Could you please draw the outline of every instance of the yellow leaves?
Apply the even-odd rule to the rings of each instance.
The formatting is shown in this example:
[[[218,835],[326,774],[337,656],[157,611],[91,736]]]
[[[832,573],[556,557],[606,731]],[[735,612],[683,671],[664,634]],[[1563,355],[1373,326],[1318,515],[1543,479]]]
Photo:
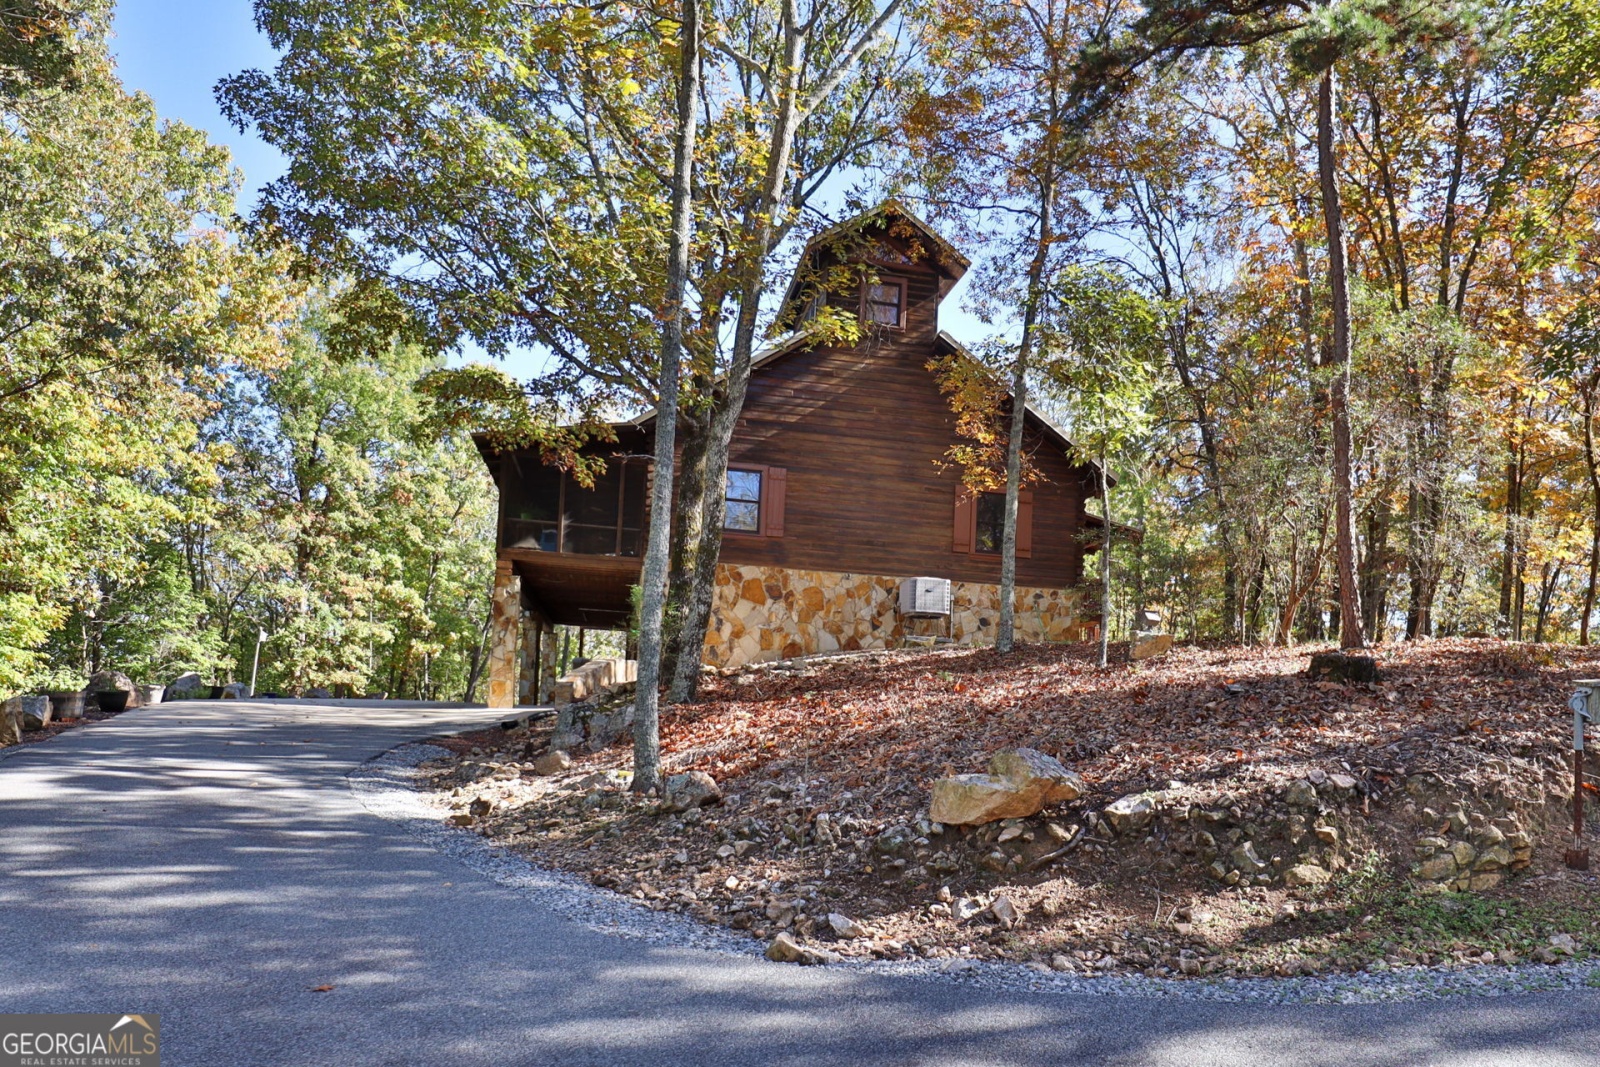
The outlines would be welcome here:
[[[619,82],[618,87],[618,92],[624,97],[632,97],[637,95],[642,91],[639,83],[633,77],[626,77]]]

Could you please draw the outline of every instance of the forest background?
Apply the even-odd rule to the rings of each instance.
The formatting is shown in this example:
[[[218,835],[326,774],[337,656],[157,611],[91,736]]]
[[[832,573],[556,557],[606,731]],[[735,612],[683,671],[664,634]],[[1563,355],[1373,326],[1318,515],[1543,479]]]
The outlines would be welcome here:
[[[108,666],[152,682],[191,668],[221,681],[248,676],[260,635],[260,689],[334,685],[401,696],[462,698],[479,684],[487,641],[494,496],[465,429],[485,404],[531,403],[517,415],[548,436],[555,422],[641,409],[655,402],[652,350],[623,335],[624,384],[574,372],[556,356],[519,391],[496,373],[449,373],[448,354],[479,343],[468,326],[395,325],[398,309],[367,286],[391,269],[306,255],[310,242],[234,214],[240,179],[225,150],[121,87],[107,47],[108,11],[35,3],[0,31],[0,676],[0,690],[71,685]],[[1596,322],[1596,14],[1592,5],[1506,0],[1455,11],[1450,30],[1341,58],[1336,180],[1348,227],[1355,574],[1369,640],[1478,632],[1532,641],[1589,641],[1600,547],[1594,420],[1600,396],[1600,322]],[[1287,643],[1335,637],[1338,624],[1328,406],[1333,367],[1327,249],[1317,171],[1316,91],[1285,30],[1249,44],[1192,51],[1137,77],[1050,172],[1056,187],[1043,322],[1063,339],[1116,302],[1083,298],[1085,282],[1136,297],[1150,343],[1118,357],[1145,370],[1126,433],[1096,435],[1091,391],[1048,357],[1032,370],[1031,391],[1075,432],[1105,440],[1120,516],[1147,534],[1115,549],[1112,631],[1125,634],[1137,608],[1160,607],[1183,638]],[[891,193],[926,214],[978,261],[964,303],[996,372],[1010,373],[1029,290],[1016,249],[1034,230],[1005,175],[1029,149],[1018,118],[988,109],[1007,78],[1031,92],[1044,80],[1028,56],[1083,57],[1107,26],[1129,27],[1161,8],[937,2],[896,11],[888,36],[860,58],[872,137],[829,141],[839,159],[759,257],[778,276],[807,235]],[[659,211],[629,241],[633,315],[652,325],[666,224]],[[670,97],[671,77],[647,77],[630,68],[594,66],[600,92],[649,110]],[[714,314],[685,366],[705,380],[732,351]],[[707,148],[708,173],[761,156],[733,131]],[[1002,160],[985,185],[935,162]],[[572,32],[573,5],[545,6],[551,33]],[[728,212],[708,188],[695,210],[714,223]],[[491,356],[516,347],[486,328]]]

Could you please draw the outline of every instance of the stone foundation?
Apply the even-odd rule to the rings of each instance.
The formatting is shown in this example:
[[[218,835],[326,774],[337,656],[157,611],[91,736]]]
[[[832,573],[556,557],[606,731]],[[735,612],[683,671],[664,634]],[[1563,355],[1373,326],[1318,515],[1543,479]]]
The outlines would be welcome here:
[[[896,607],[900,577],[719,564],[712,612],[705,645],[705,663],[727,670],[747,664],[824,653],[900,647],[909,636],[947,636],[944,619],[902,619]],[[1023,642],[1066,642],[1084,640],[1096,633],[1097,620],[1084,614],[1082,590],[1018,588],[1016,600],[1016,638]],[[954,582],[948,634],[959,645],[987,644],[993,640],[998,619],[999,593],[997,584]]]

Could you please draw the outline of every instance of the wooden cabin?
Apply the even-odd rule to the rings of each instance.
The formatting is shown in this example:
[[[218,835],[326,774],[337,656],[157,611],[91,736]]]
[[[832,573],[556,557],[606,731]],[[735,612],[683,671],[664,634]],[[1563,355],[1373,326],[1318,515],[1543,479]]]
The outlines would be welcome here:
[[[914,637],[975,645],[992,640],[997,617],[1003,494],[967,491],[948,451],[959,443],[954,414],[929,363],[941,355],[968,358],[956,340],[939,330],[939,306],[970,265],[965,257],[903,207],[890,203],[821,234],[807,245],[778,322],[788,333],[759,354],[730,450],[726,524],[705,659],[717,667],[844,650],[895,647]],[[555,624],[612,630],[626,625],[646,534],[652,423],[647,419],[617,425],[605,472],[587,489],[529,452],[498,452],[479,442],[500,494],[496,651],[491,667],[491,705],[536,699],[539,637]],[[1043,478],[1022,494],[1018,519],[1017,634],[1024,641],[1076,641],[1095,633],[1099,621],[1080,583],[1099,519],[1085,511],[1085,499],[1097,490],[1096,469],[1076,463],[1063,433],[1030,407],[1024,445]],[[807,325],[825,305],[855,313],[865,327],[860,341],[851,345],[817,343]],[[909,611],[901,589],[907,578],[947,580],[949,613]]]

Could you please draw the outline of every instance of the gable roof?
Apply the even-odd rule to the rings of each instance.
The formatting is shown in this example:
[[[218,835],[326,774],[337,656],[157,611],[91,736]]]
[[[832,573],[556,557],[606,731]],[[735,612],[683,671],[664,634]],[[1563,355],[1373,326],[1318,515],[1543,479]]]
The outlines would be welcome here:
[[[892,197],[873,208],[826,228],[813,236],[802,251],[796,268],[780,304],[779,320],[797,296],[804,272],[804,266],[828,246],[877,222],[890,230],[896,222],[912,227],[919,238],[931,245],[937,254],[928,258],[928,263],[953,282],[960,279],[972,264],[968,257],[924,221]]]

